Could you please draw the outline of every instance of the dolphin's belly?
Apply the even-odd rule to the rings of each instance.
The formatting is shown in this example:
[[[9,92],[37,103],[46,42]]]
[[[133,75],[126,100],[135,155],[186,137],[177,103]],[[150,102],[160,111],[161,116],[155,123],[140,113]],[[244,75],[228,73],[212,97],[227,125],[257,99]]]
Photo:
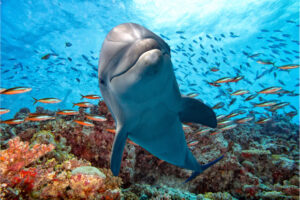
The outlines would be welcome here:
[[[158,105],[154,108],[146,110],[138,116],[139,120],[138,125],[131,130],[128,137],[133,141],[157,157],[168,162],[178,166],[184,166],[184,163],[187,149],[188,149],[185,138],[181,123],[179,120],[177,113],[167,110],[166,106],[162,105]]]

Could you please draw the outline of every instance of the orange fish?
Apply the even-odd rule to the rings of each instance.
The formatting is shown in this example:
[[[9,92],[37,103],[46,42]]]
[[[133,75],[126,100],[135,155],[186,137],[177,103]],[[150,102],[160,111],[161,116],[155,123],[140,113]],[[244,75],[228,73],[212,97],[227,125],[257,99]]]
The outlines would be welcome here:
[[[85,98],[88,99],[100,99],[100,96],[92,94],[93,95],[82,95],[81,93],[82,98],[81,99]]]
[[[85,117],[91,120],[95,121],[102,122],[107,120],[105,117],[97,115],[90,115],[86,114]]]
[[[235,95],[235,96],[239,95],[243,95],[249,93],[249,91],[247,90],[238,90],[234,92],[230,95]]]
[[[5,90],[0,93],[0,94],[4,94],[8,95],[17,94],[28,92],[32,90],[32,88],[20,87],[13,87],[15,88],[10,88]]]
[[[31,98],[33,98],[35,102],[33,103],[36,104],[38,102],[52,104],[53,103],[57,103],[61,102],[61,100],[56,98],[49,98],[37,99],[33,97]]]
[[[217,130],[210,134],[211,136],[216,135],[222,133],[222,131],[221,130]]]
[[[282,87],[268,87],[270,88],[266,88],[258,92],[258,93],[269,94],[273,94],[282,89]]]
[[[114,134],[116,133],[116,130],[114,129],[106,129],[106,131],[107,131]]]
[[[57,114],[64,115],[75,115],[79,114],[79,112],[74,110],[63,110],[56,112]]]
[[[198,143],[200,142],[198,141],[193,141],[187,144],[189,147],[199,144]]]
[[[212,82],[208,82],[209,84],[216,87],[220,87],[221,85],[217,83]]]
[[[80,102],[78,103],[73,103],[73,107],[76,106],[82,107],[86,108],[91,107],[94,105],[88,102]]]
[[[92,123],[87,121],[75,120],[73,121],[77,123],[78,123],[78,124],[86,126],[92,127],[95,125]]]
[[[260,64],[269,65],[274,65],[274,62],[267,60],[257,60],[256,62]]]
[[[195,133],[195,134],[199,135],[197,134],[204,134],[210,131],[211,130],[213,129],[211,128],[206,128],[204,129],[203,129]]]
[[[9,119],[11,120],[0,121],[0,123],[6,123],[4,124],[15,125],[20,124],[24,122],[24,119]]]
[[[237,120],[234,122],[241,124],[245,123],[249,121],[253,120],[254,117],[252,116],[248,116],[250,117],[245,117]]]
[[[49,115],[41,114],[35,114],[31,116],[25,118],[25,120],[34,121],[44,121],[48,120],[55,119],[55,117]]]
[[[1,108],[0,109],[0,115],[7,113],[10,111],[9,109]]]
[[[253,104],[255,108],[256,107],[267,107],[272,106],[278,103],[274,102],[275,101],[267,101],[265,102],[260,103],[256,104]]]
[[[285,65],[277,67],[278,68],[284,70],[292,69],[299,68],[300,65],[295,65],[291,64],[289,65]]]
[[[215,83],[225,83],[230,82],[234,79],[228,77],[224,77],[224,78],[219,79],[216,81],[213,82]]]
[[[269,121],[271,121],[271,118],[262,118],[254,123],[259,124],[263,124]]]

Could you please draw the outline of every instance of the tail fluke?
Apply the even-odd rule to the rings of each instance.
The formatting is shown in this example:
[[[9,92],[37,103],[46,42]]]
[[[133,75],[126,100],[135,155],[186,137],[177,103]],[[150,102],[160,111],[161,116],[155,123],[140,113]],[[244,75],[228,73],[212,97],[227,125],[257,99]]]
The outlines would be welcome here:
[[[82,96],[81,99],[85,98],[84,97],[84,95],[80,94]]]
[[[33,97],[32,97],[34,100],[33,106],[34,105],[38,102],[38,99],[35,98]]]
[[[184,183],[186,183],[194,179],[195,178],[205,170],[213,165],[219,161],[225,156],[223,155],[221,156],[215,160],[207,164],[203,165],[201,165],[201,169],[198,171],[194,171],[192,174]]]

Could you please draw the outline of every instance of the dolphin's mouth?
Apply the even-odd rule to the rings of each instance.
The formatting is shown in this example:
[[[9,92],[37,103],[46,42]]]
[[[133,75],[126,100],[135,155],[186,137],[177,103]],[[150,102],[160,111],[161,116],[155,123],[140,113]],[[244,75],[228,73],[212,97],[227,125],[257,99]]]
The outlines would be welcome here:
[[[125,62],[126,63],[127,59],[126,61],[127,56],[131,56],[130,59],[131,57],[130,61],[131,59],[130,65],[126,68],[127,69],[120,72],[115,74],[110,78],[110,82],[115,78],[120,76],[124,74],[128,71],[134,66],[135,66],[140,57],[144,54],[155,49],[160,50],[162,53],[162,55],[168,54],[168,52],[164,51],[166,50],[160,48],[160,46],[156,43],[158,45],[149,46],[145,47],[140,53],[136,55],[136,53],[134,56],[129,54],[130,55],[124,55],[125,59],[124,63]],[[122,61],[123,60],[119,61],[122,62]]]

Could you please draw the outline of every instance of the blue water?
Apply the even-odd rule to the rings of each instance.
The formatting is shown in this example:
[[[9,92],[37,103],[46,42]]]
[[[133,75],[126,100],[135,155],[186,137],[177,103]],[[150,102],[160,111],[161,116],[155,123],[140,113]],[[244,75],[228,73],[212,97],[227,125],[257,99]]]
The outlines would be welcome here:
[[[82,94],[100,94],[97,75],[97,68],[100,49],[105,36],[114,26],[126,22],[134,22],[144,26],[163,38],[170,46],[172,50],[172,59],[175,72],[182,94],[193,92],[199,93],[197,98],[212,106],[220,102],[226,103],[224,109],[216,110],[217,114],[228,114],[236,109],[242,109],[247,111],[245,115],[254,110],[265,116],[271,113],[262,108],[254,108],[252,104],[243,100],[249,95],[235,97],[236,101],[231,107],[227,107],[231,99],[229,88],[233,92],[240,89],[247,89],[252,94],[265,88],[273,86],[280,86],[284,89],[299,94],[299,68],[286,71],[275,70],[270,73],[264,73],[273,66],[258,64],[257,59],[275,61],[275,66],[290,64],[299,64],[299,1],[248,1],[231,0],[197,1],[193,0],[181,2],[172,0],[156,1],[67,1],[25,1],[9,0],[1,2],[1,88],[9,88],[19,86],[32,87],[32,92],[21,94],[0,96],[0,108],[10,108],[10,112],[1,116],[2,120],[12,118],[20,108],[27,107],[34,112],[37,105],[54,111],[58,109],[72,109],[72,103],[79,102]],[[299,96],[262,95],[265,100],[276,100],[280,102],[290,102],[293,107],[287,106],[277,112],[282,114],[299,109]],[[210,86],[207,82],[212,82],[223,77],[233,77],[240,74],[246,78],[237,83],[223,84],[219,87]],[[60,104],[48,105],[38,103],[34,106],[32,97],[38,98],[55,97],[63,100]],[[219,65],[220,72],[212,72],[208,69]],[[245,52],[250,55],[261,53],[258,57],[250,58],[246,56]],[[46,60],[40,58],[50,53],[50,58]],[[298,124],[299,114],[292,120]],[[258,97],[250,102],[260,102]],[[66,47],[66,42],[71,43],[70,47]]]

